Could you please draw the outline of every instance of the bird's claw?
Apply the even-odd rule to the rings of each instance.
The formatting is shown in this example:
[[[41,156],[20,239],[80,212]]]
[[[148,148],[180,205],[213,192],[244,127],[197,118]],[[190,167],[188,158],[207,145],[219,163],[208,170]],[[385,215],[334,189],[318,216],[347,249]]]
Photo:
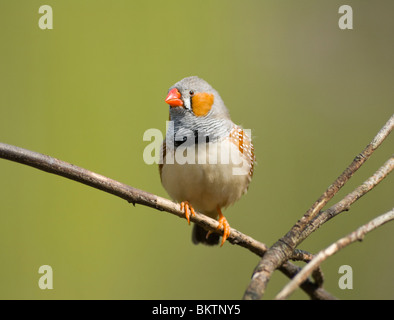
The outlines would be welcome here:
[[[184,213],[189,225],[190,225],[190,215],[196,216],[195,215],[195,211],[188,201],[184,201],[180,203],[180,208],[183,213]]]

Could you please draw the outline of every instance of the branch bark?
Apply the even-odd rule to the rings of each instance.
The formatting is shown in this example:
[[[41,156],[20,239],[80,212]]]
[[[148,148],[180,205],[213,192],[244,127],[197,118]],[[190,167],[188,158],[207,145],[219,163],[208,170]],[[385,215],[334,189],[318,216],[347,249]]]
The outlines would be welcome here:
[[[131,203],[147,206],[158,210],[167,212],[182,218],[186,219],[185,215],[180,209],[180,205],[169,200],[130,186],[104,176],[66,162],[49,156],[25,149],[0,142],[0,157],[5,159],[23,164],[76,181],[119,197]],[[235,229],[231,228],[229,236],[227,240],[231,243],[241,246],[262,257],[268,248],[265,244],[258,241],[246,235]],[[313,299],[336,299],[333,296],[312,282],[308,280],[300,287]],[[196,212],[197,215],[189,217],[191,221],[213,232],[217,232],[218,221],[202,214]],[[282,267],[281,271],[290,278],[294,277],[301,269],[294,265],[290,263]]]
[[[340,239],[325,249],[321,251],[295,276],[278,294],[275,299],[280,300],[285,299],[299,287],[309,276],[312,273],[320,266],[322,262],[342,249],[354,242],[363,240],[366,234],[388,222],[394,219],[394,207],[392,210],[372,220],[366,224],[360,227],[355,231]]]
[[[294,250],[303,240],[301,236],[311,221],[317,217],[321,210],[334,196],[382,143],[394,128],[394,114],[391,117],[373,139],[366,147],[352,162],[344,171],[327,189],[304,215],[291,229],[287,234],[276,242],[266,253],[260,261],[255,269],[252,279],[244,294],[244,299],[249,300],[254,300],[261,299],[271,276],[274,271],[290,258]],[[312,228],[309,233],[313,232],[316,229]]]

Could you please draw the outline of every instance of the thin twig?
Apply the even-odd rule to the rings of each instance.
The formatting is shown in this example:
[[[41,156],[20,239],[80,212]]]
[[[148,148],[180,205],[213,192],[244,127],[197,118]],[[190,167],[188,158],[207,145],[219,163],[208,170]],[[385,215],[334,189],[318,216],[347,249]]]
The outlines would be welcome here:
[[[304,230],[300,236],[300,239],[304,240],[313,232],[326,222],[342,212],[349,210],[349,209],[352,204],[374,188],[385,178],[393,171],[394,167],[394,154],[390,159],[385,162],[374,174],[359,186],[347,195],[340,201],[321,213],[312,221],[308,225]]]
[[[299,234],[299,230],[303,230],[309,222],[313,220],[318,215],[320,211],[335,195],[355,173],[369,158],[372,154],[382,143],[394,128],[394,114],[390,118],[373,139],[360,154],[356,156],[352,162],[344,171],[328,188],[321,196],[295,225],[291,230],[288,238],[292,239],[292,230]]]
[[[394,128],[394,116],[393,114],[383,127],[367,146],[352,162],[345,170],[328,188],[296,224],[291,229],[287,234],[276,242],[265,254],[256,267],[249,285],[246,290],[243,298],[249,300],[257,300],[262,298],[269,280],[273,272],[281,265],[290,258],[294,250],[303,240],[300,236],[308,225],[310,221],[314,220],[324,206],[344,185],[362,165],[382,143]]]
[[[126,200],[130,203],[144,205],[161,211],[165,211],[182,218],[186,219],[185,215],[180,209],[180,205],[169,200],[130,186],[80,167],[52,157],[32,151],[0,142],[0,158],[2,158],[34,167],[40,170],[62,176],[114,195]],[[231,228],[228,240],[230,243],[235,244],[248,249],[262,258],[267,249],[266,245],[246,235],[235,229]],[[189,217],[191,221],[209,230],[217,232],[218,221],[202,214],[196,212],[196,215]],[[307,281],[303,288],[310,297],[316,299],[334,299],[334,297],[324,290]],[[294,277],[299,270],[296,266],[289,264],[281,270],[290,277]]]
[[[294,261],[299,261],[310,262],[314,257],[314,255],[304,250],[296,249],[295,249],[290,259]],[[324,275],[320,267],[318,267],[313,271],[312,276],[312,277],[315,282],[315,284],[322,288],[324,280]]]
[[[311,280],[307,279],[300,285],[300,288],[308,294],[312,300],[337,300],[337,298],[328,293],[317,283],[313,283]],[[294,278],[301,270],[301,268],[287,261],[281,265],[278,269],[290,279]],[[311,291],[314,294],[310,294]]]
[[[278,294],[275,299],[285,299],[299,287],[301,283],[303,283],[315,269],[319,267],[323,261],[345,247],[354,242],[363,240],[364,236],[371,231],[388,222],[394,219],[394,207],[392,210],[372,220],[366,224],[360,227],[355,231],[344,237],[340,239],[328,247],[320,252],[293,278]]]
[[[311,261],[314,257],[314,255],[307,251],[299,249],[295,249],[293,253],[291,258],[290,259],[294,261],[302,261],[307,262]]]
[[[347,195],[340,201],[318,215],[314,220],[309,223],[299,237],[301,241],[305,239],[313,232],[326,222],[342,212],[349,210],[351,205],[379,184],[394,168],[394,154],[389,160],[384,163],[372,176],[354,190]],[[293,261],[295,257],[306,262],[309,259],[311,254],[303,250],[295,249],[291,258]],[[322,271],[319,267],[313,271],[312,276],[316,284],[322,285],[324,279]]]

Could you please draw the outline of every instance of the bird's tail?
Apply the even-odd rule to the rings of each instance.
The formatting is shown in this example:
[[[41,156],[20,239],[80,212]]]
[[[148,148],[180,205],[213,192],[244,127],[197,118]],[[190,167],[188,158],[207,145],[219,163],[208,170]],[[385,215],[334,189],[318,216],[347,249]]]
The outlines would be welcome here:
[[[192,240],[194,244],[198,244],[201,243],[206,245],[210,245],[210,246],[219,244],[220,236],[219,234],[215,233],[210,234],[208,238],[206,237],[208,232],[203,228],[195,224],[193,227],[192,236]]]

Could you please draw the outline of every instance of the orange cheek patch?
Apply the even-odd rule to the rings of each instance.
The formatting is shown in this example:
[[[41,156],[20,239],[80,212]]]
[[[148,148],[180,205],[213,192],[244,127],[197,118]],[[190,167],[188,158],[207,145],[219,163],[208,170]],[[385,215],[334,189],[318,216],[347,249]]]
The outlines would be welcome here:
[[[205,93],[196,93],[192,98],[192,107],[193,113],[197,116],[206,116],[211,109],[214,101],[214,96],[213,94]]]

